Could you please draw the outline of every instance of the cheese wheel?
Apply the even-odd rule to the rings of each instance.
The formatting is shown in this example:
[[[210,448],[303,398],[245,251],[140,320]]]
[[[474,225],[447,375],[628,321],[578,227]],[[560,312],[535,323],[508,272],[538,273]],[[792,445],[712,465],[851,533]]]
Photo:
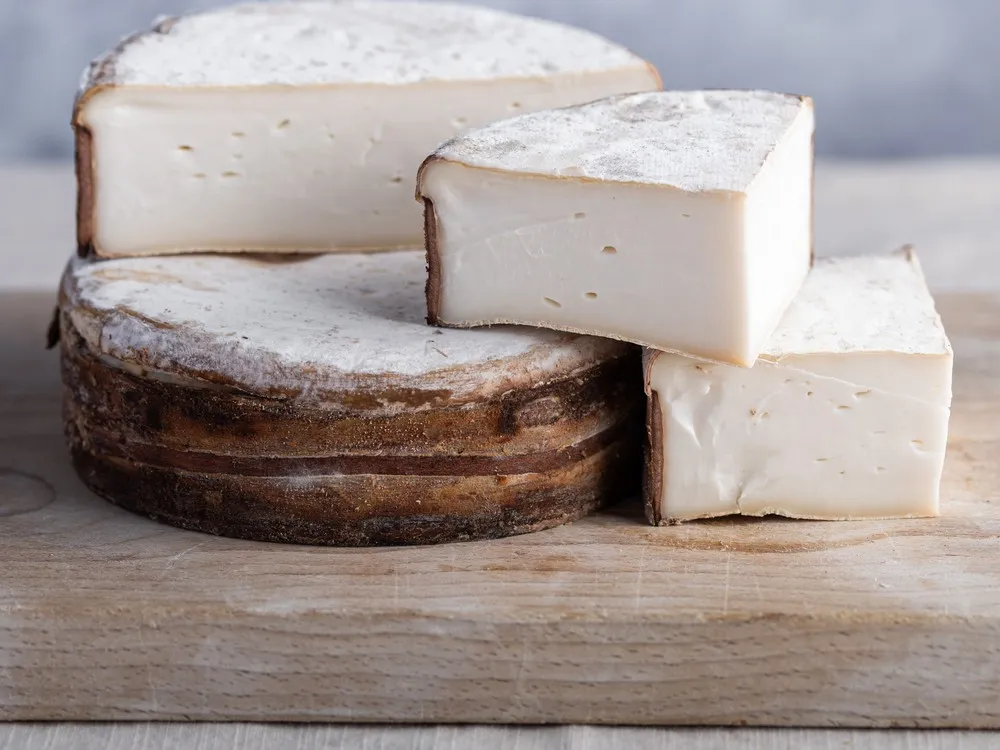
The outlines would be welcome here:
[[[78,241],[81,252],[113,257],[201,251],[324,251],[407,248],[422,240],[421,210],[412,200],[414,176],[422,159],[443,141],[465,130],[517,113],[591,101],[611,94],[659,89],[661,81],[652,66],[624,48],[588,31],[484,8],[446,3],[327,0],[243,4],[160,22],[95,60],[85,73],[74,111],[79,182]]]
[[[114,503],[174,525],[217,534],[269,541],[348,545],[405,544],[496,537],[548,527],[578,518],[609,500],[636,490],[641,471],[641,365],[636,347],[581,335],[508,327],[472,331],[433,329],[423,323],[424,256],[416,251],[385,255],[186,256],[70,262],[60,294],[60,324],[67,431],[75,465],[85,484]]]

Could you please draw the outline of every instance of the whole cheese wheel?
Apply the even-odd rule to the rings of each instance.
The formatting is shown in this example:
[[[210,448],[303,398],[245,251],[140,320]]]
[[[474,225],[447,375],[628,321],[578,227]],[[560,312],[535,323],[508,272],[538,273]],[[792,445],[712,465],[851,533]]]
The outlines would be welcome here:
[[[253,256],[190,256],[71,262],[64,275],[60,298],[60,329],[67,432],[76,469],[88,487],[116,504],[174,525],[216,534],[268,541],[346,545],[407,544],[505,536],[575,520],[605,502],[637,490],[640,468],[642,391],[639,352],[628,344],[579,335],[510,327],[475,330],[440,330],[423,324],[424,256],[418,252],[387,255]]]

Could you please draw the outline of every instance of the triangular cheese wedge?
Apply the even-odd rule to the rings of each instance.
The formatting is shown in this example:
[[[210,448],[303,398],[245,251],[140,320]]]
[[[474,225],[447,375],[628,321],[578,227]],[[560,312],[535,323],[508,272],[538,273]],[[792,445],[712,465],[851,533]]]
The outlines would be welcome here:
[[[813,110],[808,98],[753,91],[651,92],[512,118],[452,139],[425,162],[418,180],[418,197],[425,201],[430,282],[428,290],[429,318],[440,325],[465,326],[507,322],[586,332],[750,366],[805,278],[811,259]]]

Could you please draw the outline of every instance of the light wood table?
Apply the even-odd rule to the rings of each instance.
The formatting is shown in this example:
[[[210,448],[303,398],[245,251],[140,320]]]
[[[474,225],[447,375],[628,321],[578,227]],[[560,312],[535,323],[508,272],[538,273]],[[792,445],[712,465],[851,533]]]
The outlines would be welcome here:
[[[140,592],[143,627],[93,634],[98,649],[126,648],[113,678],[121,682],[120,695],[106,690],[108,676],[82,667],[58,677],[78,684],[50,685],[54,702],[19,703],[26,696],[44,696],[47,686],[0,647],[0,715],[181,717],[191,696],[166,689],[175,660],[190,665],[192,656],[173,649],[160,627],[170,618],[157,594],[179,580],[196,606],[213,606],[213,591],[199,589],[199,569],[222,553],[241,582],[224,592],[227,606],[258,606],[260,614],[281,618],[282,601],[242,596],[258,579],[288,584],[279,555],[259,549],[259,565],[243,543],[171,531],[94,501],[64,503],[61,494],[80,492],[56,446],[58,427],[55,361],[32,346],[47,305],[39,290],[51,290],[72,244],[72,179],[68,168],[56,167],[0,172],[0,283],[6,346],[0,384],[0,511],[0,559],[8,550],[7,565],[0,567],[0,642],[33,615],[54,631],[35,631],[32,655],[57,654],[76,624],[89,621],[88,599],[107,617],[107,588],[88,573],[74,593],[74,575],[99,563],[109,584]],[[908,653],[893,637],[920,637],[890,615],[902,607],[960,617],[951,638],[989,638],[998,608],[991,570],[998,527],[969,482],[995,481],[997,467],[989,425],[999,420],[996,346],[1000,281],[1000,162],[822,164],[817,176],[817,233],[819,254],[886,250],[905,242],[915,242],[933,286],[941,294],[946,317],[961,321],[961,341],[955,341],[964,373],[956,409],[957,458],[950,459],[949,492],[972,513],[969,521],[948,517],[926,534],[915,525],[865,529],[774,526],[785,543],[798,543],[810,562],[830,565],[828,577],[804,575],[784,589],[774,582],[731,579],[730,568],[751,565],[740,548],[748,532],[775,535],[771,526],[721,531],[727,549],[706,548],[694,559],[709,587],[720,584],[721,620],[748,608],[785,607],[810,586],[830,589],[815,601],[820,611],[850,611],[851,591],[830,577],[841,566],[885,595],[888,644],[871,652],[890,663]],[[1000,736],[987,733],[770,729],[642,729],[587,727],[416,727],[232,724],[133,724],[12,724],[0,727],[0,750],[75,747],[342,747],[415,748],[458,747],[797,747],[969,748],[995,746]],[[504,567],[512,580],[526,576],[517,555],[547,557],[547,589],[529,586],[502,605],[543,613],[549,596],[571,598],[589,575],[596,602],[656,612],[671,584],[671,557],[641,554],[656,530],[640,528],[626,509],[524,542],[507,542],[483,548],[477,570]],[[821,706],[827,717],[876,725],[894,722],[880,706],[911,699],[915,716],[944,716],[934,702],[959,710],[965,698],[977,701],[976,717],[1000,714],[982,702],[998,679],[967,663],[954,669],[969,679],[914,685],[902,695],[879,696],[877,680],[857,683],[872,711],[858,716],[852,695],[813,689],[808,680],[773,705],[775,723],[809,722],[810,701],[844,700],[843,706]],[[454,547],[432,553],[434,572],[393,551],[373,552],[379,573],[413,612],[421,612],[419,581],[459,587],[475,580],[464,557],[448,566]],[[359,688],[349,693],[362,718],[419,717],[414,711],[424,705],[437,717],[448,713],[432,700],[449,676],[435,674],[426,687],[406,682],[387,656],[377,663],[385,685],[399,684],[398,713],[365,702],[365,692],[379,677],[363,666],[353,670]],[[527,640],[491,654],[489,668],[511,675],[526,697],[570,706],[572,699],[531,692],[538,679],[572,666],[536,659]],[[306,674],[310,660],[293,641],[335,648],[328,635],[303,626],[291,637],[260,622],[245,635],[266,658],[296,656]],[[721,697],[708,693],[688,695],[683,706],[623,707],[620,714],[652,722],[658,716],[711,720]],[[775,670],[758,672],[732,657],[716,662],[694,654],[691,667],[710,674],[740,667],[732,679],[774,681]],[[198,718],[268,715],[268,710],[207,694]],[[344,600],[372,627],[372,639],[390,646],[393,632],[365,602]],[[72,612],[54,600],[46,615],[33,591],[56,585],[76,595]],[[325,584],[343,587],[352,575],[364,584],[354,552],[329,561],[346,567]],[[623,576],[640,585],[618,592],[614,570],[600,570],[597,558],[634,561]],[[483,682],[472,667],[458,669],[473,714]],[[516,695],[505,708],[511,720],[550,715]],[[29,581],[16,571],[34,570],[47,554],[52,580]],[[289,597],[315,596],[327,611],[336,604],[321,587],[310,592],[291,586]],[[59,559],[60,544],[77,535],[84,543],[75,559]],[[614,713],[596,703],[575,717],[607,722]],[[832,685],[842,664],[824,665],[823,653],[811,662]],[[897,562],[922,556],[929,560],[916,579]],[[300,705],[277,716],[316,718],[303,694]],[[315,554],[299,547],[294,559],[317,575]],[[420,635],[428,643],[451,626],[429,621]],[[68,689],[90,701],[86,706],[54,703]],[[565,629],[547,632],[541,624],[537,635],[559,649]],[[688,546],[703,544],[710,536],[694,527],[685,537]],[[32,545],[17,544],[16,531],[30,520]],[[819,640],[796,645],[824,647],[837,634],[819,629]],[[219,676],[242,690],[248,684],[235,670]],[[645,648],[641,631],[625,634],[626,646]],[[464,599],[488,608],[497,606],[467,589]],[[762,587],[778,601],[753,604]],[[137,616],[123,593],[122,618]],[[626,648],[606,665],[610,676],[616,659],[630,660]],[[133,665],[127,649],[142,640]],[[224,684],[204,674],[201,686]],[[89,653],[78,666],[101,663]],[[986,601],[973,602],[981,583]],[[219,661],[206,651],[194,660]],[[782,644],[774,644],[774,659],[782,658]],[[33,598],[28,610],[17,597]],[[31,478],[48,472],[40,486]],[[220,581],[217,569],[205,582]],[[50,483],[55,501],[45,501]],[[148,580],[153,568],[161,582]]]

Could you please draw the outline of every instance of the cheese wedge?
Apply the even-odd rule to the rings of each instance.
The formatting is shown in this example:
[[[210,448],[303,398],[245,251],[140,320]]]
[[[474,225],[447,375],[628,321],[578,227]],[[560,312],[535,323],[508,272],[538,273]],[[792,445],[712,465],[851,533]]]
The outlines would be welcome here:
[[[151,31],[133,36],[93,63],[85,74],[74,112],[79,182],[78,242],[81,248],[106,257],[196,251],[379,249],[419,245],[422,241],[420,210],[412,204],[413,178],[422,159],[437,145],[468,127],[483,125],[513,113],[584,102],[611,94],[660,88],[656,70],[629,51],[586,31],[482,8],[425,2],[287,2],[253,3],[159,23]]]
[[[951,401],[952,350],[914,254],[907,250],[887,256],[860,256],[818,261],[754,367],[747,369],[658,352],[647,353],[648,447],[645,489],[647,514],[654,524],[732,514],[756,515],[775,514],[808,519],[852,519],[936,516],[939,509],[939,487],[945,454]]]
[[[801,284],[811,261],[812,106],[809,99],[763,92],[717,91],[645,93],[509,119],[448,141],[424,163],[418,181],[418,198],[424,200],[429,269],[428,308],[430,322],[447,326],[517,323],[591,333],[744,365],[751,365]]]
[[[443,332],[424,325],[424,256],[420,251],[388,254],[192,256],[106,260],[74,259],[64,274],[60,311],[66,425],[75,465],[86,485],[116,504],[173,524],[217,534],[273,541],[351,545],[424,543],[503,536],[557,525],[577,518],[627,491],[640,489],[642,439],[641,355],[638,348],[610,340],[522,328]]]

